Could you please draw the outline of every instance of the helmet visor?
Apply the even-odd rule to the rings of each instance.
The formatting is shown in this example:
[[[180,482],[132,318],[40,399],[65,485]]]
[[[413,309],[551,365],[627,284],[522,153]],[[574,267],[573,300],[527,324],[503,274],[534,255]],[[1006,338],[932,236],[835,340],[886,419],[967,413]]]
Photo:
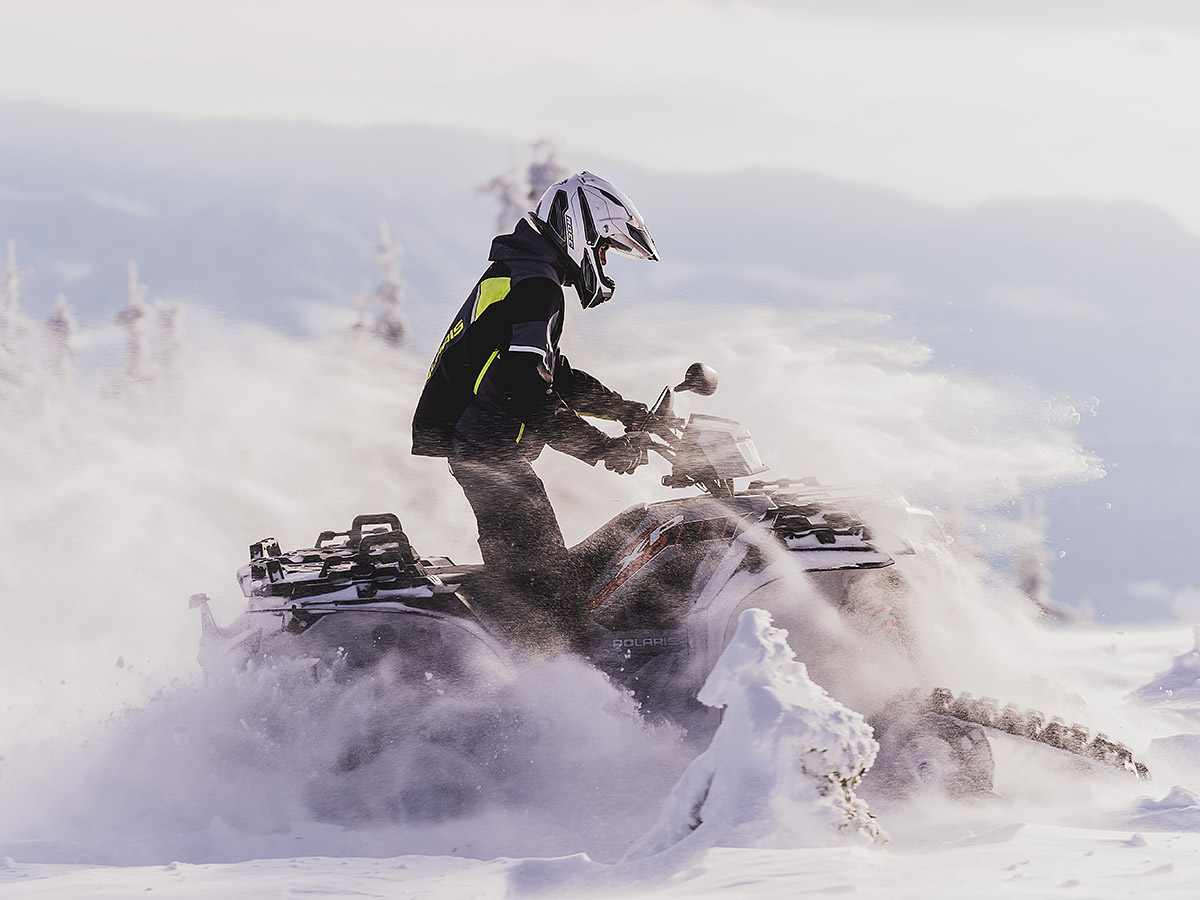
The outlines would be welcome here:
[[[626,233],[616,233],[606,238],[607,244],[613,250],[623,255],[638,259],[658,260],[657,254],[652,241],[647,233],[630,222],[625,225]]]

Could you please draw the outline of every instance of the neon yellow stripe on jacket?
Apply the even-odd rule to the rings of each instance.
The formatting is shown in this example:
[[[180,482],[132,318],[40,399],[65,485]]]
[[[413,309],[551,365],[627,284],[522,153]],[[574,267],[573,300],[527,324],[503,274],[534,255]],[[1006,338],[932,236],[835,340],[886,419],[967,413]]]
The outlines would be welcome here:
[[[474,387],[474,393],[478,394],[482,381],[490,366],[497,357],[499,353],[499,350],[494,350],[482,368],[476,381]]]
[[[472,315],[472,322],[477,321],[487,308],[506,297],[511,289],[511,279],[507,277],[495,277],[483,280],[480,284],[477,298]]]

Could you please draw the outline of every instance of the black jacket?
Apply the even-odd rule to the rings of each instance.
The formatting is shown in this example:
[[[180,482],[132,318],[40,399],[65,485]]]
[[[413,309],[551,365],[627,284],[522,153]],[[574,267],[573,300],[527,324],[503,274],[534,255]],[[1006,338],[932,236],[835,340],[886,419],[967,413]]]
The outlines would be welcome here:
[[[625,420],[636,408],[588,374],[573,368],[558,349],[562,328],[564,299],[558,251],[525,219],[511,233],[494,238],[489,257],[491,264],[453,320],[433,360],[413,421],[413,454],[445,457],[457,452],[486,455],[515,449],[530,459],[537,456],[545,444],[593,464],[601,457],[608,438],[605,433],[584,421],[579,414]]]

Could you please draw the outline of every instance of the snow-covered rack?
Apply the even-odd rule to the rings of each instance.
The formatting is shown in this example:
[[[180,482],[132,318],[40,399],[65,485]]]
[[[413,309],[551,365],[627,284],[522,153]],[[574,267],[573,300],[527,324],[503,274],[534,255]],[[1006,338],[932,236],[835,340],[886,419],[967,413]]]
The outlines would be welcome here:
[[[336,604],[368,604],[380,601],[414,601],[423,606],[440,595],[453,594],[455,587],[443,583],[439,577],[428,573],[425,567],[441,564],[443,560],[424,560],[415,552],[396,514],[358,515],[347,532],[322,531],[312,548],[283,553],[275,538],[267,538],[250,545],[250,562],[237,571],[238,580],[246,598],[261,601],[261,610],[290,609],[316,609],[315,601]]]
[[[250,560],[236,574],[249,606],[229,627],[218,626],[211,613],[207,594],[193,594],[189,605],[202,609],[201,658],[206,663],[219,658],[224,665],[243,665],[252,659],[271,656],[273,644],[280,642],[283,656],[327,659],[332,654],[350,659],[354,665],[367,665],[389,650],[400,648],[423,670],[445,670],[450,661],[473,657],[464,647],[478,645],[503,661],[509,656],[505,648],[481,626],[469,602],[458,591],[458,583],[447,583],[430,569],[454,568],[450,560],[441,557],[423,558],[413,548],[396,514],[357,515],[347,532],[322,531],[312,547],[284,553],[275,538],[265,538],[250,545]],[[266,615],[282,620],[275,628]],[[309,641],[310,630],[321,633]]]

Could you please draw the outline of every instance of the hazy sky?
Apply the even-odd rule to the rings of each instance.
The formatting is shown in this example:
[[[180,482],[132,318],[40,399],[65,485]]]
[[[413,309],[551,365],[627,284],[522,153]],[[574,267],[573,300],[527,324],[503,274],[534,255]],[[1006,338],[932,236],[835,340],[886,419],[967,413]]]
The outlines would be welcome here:
[[[523,141],[545,136],[560,140],[574,161],[593,149],[658,169],[708,170],[760,164],[803,168],[897,188],[925,199],[955,203],[1011,194],[1139,198],[1167,207],[1200,233],[1200,185],[1194,174],[1200,139],[1200,3],[1163,0],[1005,0],[863,0],[723,2],[716,0],[503,0],[205,0],[0,0],[0,98],[46,100],[86,108],[164,111],[183,116],[297,117],[352,126],[380,122],[425,122],[482,129]]]

